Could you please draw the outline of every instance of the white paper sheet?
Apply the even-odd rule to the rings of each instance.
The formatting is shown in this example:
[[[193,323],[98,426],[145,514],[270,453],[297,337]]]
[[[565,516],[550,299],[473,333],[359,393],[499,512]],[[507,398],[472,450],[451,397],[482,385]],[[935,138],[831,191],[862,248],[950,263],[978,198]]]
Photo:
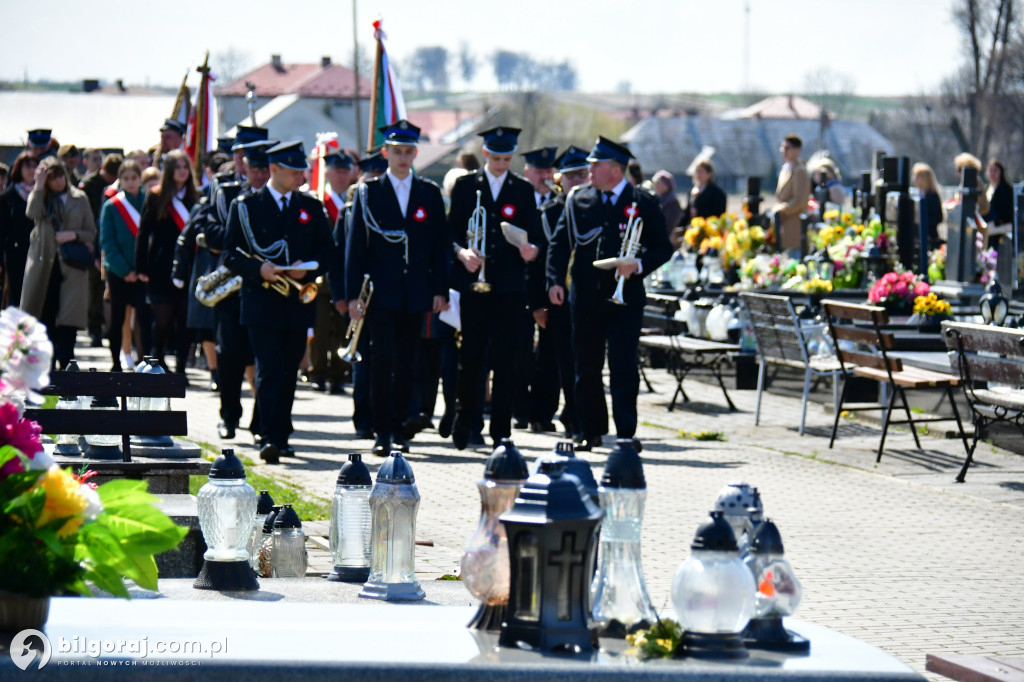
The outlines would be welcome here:
[[[460,297],[460,293],[450,288],[449,293],[449,308],[443,311],[438,315],[441,322],[445,323],[461,332]]]

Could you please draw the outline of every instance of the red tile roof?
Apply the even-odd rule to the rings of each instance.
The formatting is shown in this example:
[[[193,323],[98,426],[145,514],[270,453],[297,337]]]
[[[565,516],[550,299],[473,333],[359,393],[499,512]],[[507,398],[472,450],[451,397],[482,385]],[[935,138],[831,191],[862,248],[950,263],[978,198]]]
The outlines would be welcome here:
[[[283,64],[279,67],[269,62],[229,83],[219,90],[218,94],[226,96],[245,96],[247,92],[246,82],[254,83],[258,97],[274,97],[285,94],[296,94],[307,97],[340,98],[349,98],[354,96],[354,75],[352,70],[337,64]],[[370,97],[370,79],[361,75],[359,81],[361,97]]]

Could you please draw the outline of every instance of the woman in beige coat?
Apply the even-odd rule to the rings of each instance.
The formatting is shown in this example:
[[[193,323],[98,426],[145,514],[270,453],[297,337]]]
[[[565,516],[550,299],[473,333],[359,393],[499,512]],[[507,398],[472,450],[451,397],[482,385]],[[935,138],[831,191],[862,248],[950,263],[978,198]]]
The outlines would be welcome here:
[[[20,307],[46,324],[49,337],[54,346],[54,360],[57,368],[64,369],[73,357],[76,331],[87,327],[88,289],[88,270],[74,267],[60,257],[60,245],[76,241],[83,242],[93,254],[97,232],[93,215],[86,195],[69,183],[65,168],[56,157],[49,157],[41,162],[37,170],[34,187],[27,200],[26,215],[36,223],[31,232]]]

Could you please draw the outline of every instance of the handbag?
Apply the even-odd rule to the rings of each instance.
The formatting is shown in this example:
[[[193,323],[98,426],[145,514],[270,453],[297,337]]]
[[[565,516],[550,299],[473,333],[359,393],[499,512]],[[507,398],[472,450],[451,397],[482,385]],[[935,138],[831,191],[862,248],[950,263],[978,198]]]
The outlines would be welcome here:
[[[93,256],[87,245],[76,240],[59,245],[59,255],[61,260],[67,265],[75,269],[84,270],[88,269],[93,263]]]

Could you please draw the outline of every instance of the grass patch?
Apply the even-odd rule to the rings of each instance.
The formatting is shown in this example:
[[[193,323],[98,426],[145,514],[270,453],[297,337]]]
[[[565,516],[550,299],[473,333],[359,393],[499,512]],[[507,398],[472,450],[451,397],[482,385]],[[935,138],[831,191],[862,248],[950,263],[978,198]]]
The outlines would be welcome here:
[[[925,412],[926,411],[922,408],[918,407],[912,407],[910,411],[915,414],[924,414]]]
[[[930,435],[930,429],[928,425],[922,425],[917,427],[919,434],[926,436]]]
[[[683,430],[677,430],[677,436],[678,438],[702,441],[726,441],[726,438],[723,432],[716,432],[704,430],[697,432],[691,432]]]
[[[667,430],[675,431],[677,429],[660,424],[644,420],[640,422],[643,426],[660,429]]]
[[[453,574],[445,574],[435,580],[439,581],[462,581],[461,577]]]
[[[246,469],[246,480],[257,491],[268,490],[276,504],[291,504],[302,521],[322,520],[330,518],[331,502],[290,483],[259,474],[252,470],[256,463],[250,458],[236,452]],[[190,493],[196,495],[201,487],[209,481],[208,476],[190,476]],[[203,457],[212,462],[215,457],[212,453],[218,451],[208,443],[195,441],[203,450]]]

